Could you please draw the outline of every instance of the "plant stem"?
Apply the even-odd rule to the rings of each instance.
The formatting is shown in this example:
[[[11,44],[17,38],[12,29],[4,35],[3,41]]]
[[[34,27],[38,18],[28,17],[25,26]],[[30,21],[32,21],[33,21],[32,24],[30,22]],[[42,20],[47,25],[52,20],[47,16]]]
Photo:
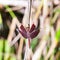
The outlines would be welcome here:
[[[17,58],[18,60],[22,60],[22,51],[24,39],[25,38],[21,37],[18,50],[17,54]]]

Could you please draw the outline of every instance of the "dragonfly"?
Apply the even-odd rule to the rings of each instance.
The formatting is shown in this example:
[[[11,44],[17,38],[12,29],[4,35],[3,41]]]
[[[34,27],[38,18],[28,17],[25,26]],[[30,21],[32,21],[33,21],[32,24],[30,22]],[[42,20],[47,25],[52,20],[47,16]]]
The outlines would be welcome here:
[[[19,31],[23,37],[29,40],[29,46],[30,44],[30,40],[34,38],[38,35],[39,31],[39,28],[38,30],[34,24],[32,24],[31,28],[27,27],[26,30],[23,25],[21,25]]]

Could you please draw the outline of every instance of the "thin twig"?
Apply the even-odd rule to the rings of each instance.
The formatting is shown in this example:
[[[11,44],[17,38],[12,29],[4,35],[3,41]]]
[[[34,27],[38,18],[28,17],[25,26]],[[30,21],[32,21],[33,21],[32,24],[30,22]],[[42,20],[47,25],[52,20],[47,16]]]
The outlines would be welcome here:
[[[48,0],[44,0],[43,5],[43,17],[46,18],[48,14]]]
[[[13,40],[14,41],[9,42],[11,47],[12,46],[18,41],[18,40],[21,36],[19,33]]]
[[[54,16],[51,21],[53,22],[51,22],[52,24],[55,23],[55,21],[56,21],[59,14],[59,12],[56,12]]]
[[[24,16],[22,22],[22,23],[25,28],[28,27],[29,21],[29,12],[28,5],[25,10]]]
[[[18,60],[22,60],[22,51],[24,39],[25,38],[21,37],[18,50],[17,54],[17,58]]]
[[[37,9],[37,11],[34,17],[33,21],[36,27],[37,27],[38,23],[38,18],[41,12],[42,6],[43,8],[43,0],[42,0],[40,4]]]

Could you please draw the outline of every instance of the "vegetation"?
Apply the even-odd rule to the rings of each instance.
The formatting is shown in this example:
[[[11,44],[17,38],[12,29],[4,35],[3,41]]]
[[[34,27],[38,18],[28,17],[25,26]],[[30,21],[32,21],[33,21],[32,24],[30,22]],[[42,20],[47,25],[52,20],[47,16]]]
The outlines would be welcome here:
[[[7,1],[6,3],[2,3],[0,0],[0,60],[60,60],[60,3],[59,3],[60,1],[58,0],[52,0],[54,1],[50,0],[15,0],[17,1],[12,0],[15,2],[13,3],[8,2],[8,0]],[[19,2],[18,3],[18,4],[15,3]]]

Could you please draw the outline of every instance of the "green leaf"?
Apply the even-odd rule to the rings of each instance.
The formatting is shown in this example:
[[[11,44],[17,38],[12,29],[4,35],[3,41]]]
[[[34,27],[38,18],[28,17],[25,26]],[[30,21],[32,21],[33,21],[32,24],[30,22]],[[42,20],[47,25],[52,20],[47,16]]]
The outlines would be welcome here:
[[[0,12],[0,24],[2,24],[2,17]]]
[[[60,13],[60,8],[58,8],[54,10],[55,13],[58,12]]]
[[[40,59],[40,60],[44,60],[43,54]]]
[[[10,53],[11,51],[11,47],[9,45],[7,40],[5,40],[5,51],[6,53]]]
[[[13,45],[11,48],[11,53],[15,53],[15,47]]]
[[[3,25],[1,13],[0,14],[0,29],[4,28],[3,27]]]
[[[2,57],[3,49],[4,48],[3,45],[4,40],[2,39],[0,39],[0,60],[2,60],[3,56]]]
[[[12,18],[15,18],[16,16],[12,10],[9,6],[5,6],[6,9],[10,14]]]
[[[4,60],[8,60],[10,56],[11,48],[8,43],[6,39],[5,41],[5,52],[6,54],[4,56]]]
[[[8,60],[10,56],[10,54],[14,53],[14,47],[10,47],[7,40],[5,40],[5,51],[6,55],[4,56],[4,60]]]
[[[16,57],[15,56],[11,56],[9,60],[16,60]]]
[[[3,41],[5,40],[0,39],[0,52],[4,51],[3,50]]]
[[[35,39],[32,39],[30,47],[32,48],[33,51],[34,49],[38,43],[38,38],[33,38]]]
[[[60,40],[60,28],[56,31],[56,35],[55,36],[58,43]]]

